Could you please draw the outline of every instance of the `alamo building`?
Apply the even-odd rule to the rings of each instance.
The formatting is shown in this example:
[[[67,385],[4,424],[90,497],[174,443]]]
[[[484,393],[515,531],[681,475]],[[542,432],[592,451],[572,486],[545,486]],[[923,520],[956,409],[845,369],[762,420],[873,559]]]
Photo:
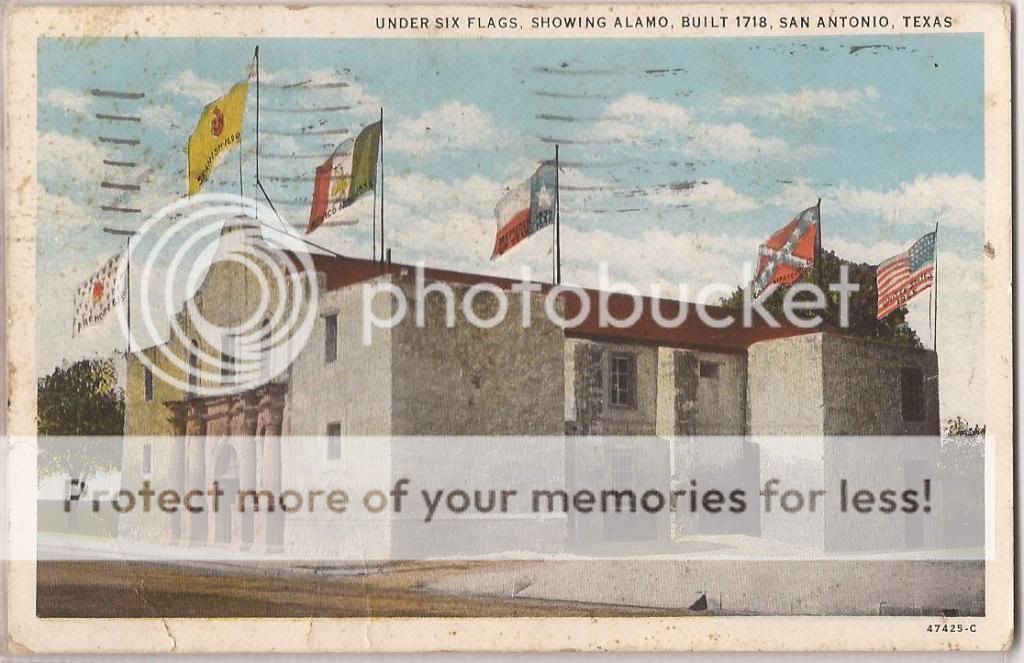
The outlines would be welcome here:
[[[759,462],[748,438],[796,436],[939,436],[937,354],[929,350],[907,348],[847,337],[834,332],[762,325],[713,328],[692,314],[678,327],[667,328],[654,322],[651,298],[644,298],[640,319],[624,328],[598,326],[596,313],[564,328],[538,314],[528,328],[521,324],[520,296],[510,297],[509,313],[494,328],[482,329],[456,314],[454,327],[446,326],[445,297],[427,295],[424,326],[411,315],[391,328],[374,328],[371,344],[363,344],[363,284],[388,282],[413,300],[416,284],[412,266],[314,254],[319,307],[310,339],[287,366],[259,385],[209,397],[161,380],[139,357],[173,372],[161,351],[191,358],[199,349],[216,356],[226,350],[195,334],[185,306],[176,316],[186,336],[129,355],[126,384],[126,419],[122,471],[124,482],[201,486],[215,480],[227,490],[258,486],[277,492],[284,486],[303,485],[309,466],[329,473],[344,460],[346,439],[363,436],[617,436],[672,439],[705,436],[722,437],[724,463],[738,462],[757,476]],[[157,531],[136,532],[131,517],[122,519],[121,534],[175,544],[275,551],[305,537],[300,515],[226,512],[188,516],[164,513]],[[241,265],[220,258],[230,245],[266,242],[257,227],[227,224],[221,234],[219,248],[192,302],[205,318],[227,327],[251,316],[250,303],[258,300],[256,279],[245,279]],[[618,457],[587,467],[564,467],[565,474],[593,472],[649,473],[667,483],[675,479],[669,458],[648,468],[630,467],[628,447]],[[459,299],[478,282],[508,288],[513,280],[428,268],[426,282],[450,284]],[[603,532],[576,526],[569,520],[546,524],[545,536],[599,543]],[[668,517],[637,536],[669,542],[681,529]],[[757,520],[735,523],[738,532],[760,536],[788,536]],[[403,535],[396,530],[381,534],[380,545],[401,552]],[[282,440],[296,436],[317,436],[301,449],[282,449]],[[666,300],[657,303],[669,319],[684,303]],[[543,311],[543,295],[535,293],[533,311]],[[625,304],[613,293],[611,307]]]

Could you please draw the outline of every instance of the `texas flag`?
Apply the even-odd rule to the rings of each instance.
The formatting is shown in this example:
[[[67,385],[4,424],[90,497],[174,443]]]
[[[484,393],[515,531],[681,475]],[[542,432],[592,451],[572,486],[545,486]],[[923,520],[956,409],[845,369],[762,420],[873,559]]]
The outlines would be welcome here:
[[[758,266],[752,285],[752,290],[755,297],[771,284],[790,285],[795,282],[814,264],[820,219],[820,207],[816,205],[803,211],[795,218],[776,232],[759,247]]]
[[[491,261],[505,253],[527,237],[554,223],[555,217],[557,190],[557,175],[554,161],[547,161],[542,164],[528,180],[506,192],[496,206],[497,232]]]

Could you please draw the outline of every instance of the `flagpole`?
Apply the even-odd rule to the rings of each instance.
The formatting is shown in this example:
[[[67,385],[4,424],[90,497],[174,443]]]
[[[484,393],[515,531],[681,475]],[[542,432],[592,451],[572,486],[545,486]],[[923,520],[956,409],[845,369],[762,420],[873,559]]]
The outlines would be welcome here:
[[[555,283],[560,285],[561,281],[560,239],[560,210],[559,187],[559,145],[555,144],[555,182],[556,186],[555,197],[555,209],[556,213],[555,226],[555,248],[556,274]]]
[[[936,222],[934,234],[935,232],[933,247],[934,254],[933,267],[933,284],[932,288],[934,295],[934,315],[932,341],[933,341],[933,352],[937,352],[937,332],[938,310],[937,275],[937,270],[938,248],[937,242],[938,222]]]
[[[377,189],[378,185],[376,167],[375,169],[375,177],[373,197],[372,224],[372,258],[375,262],[377,258],[376,248],[377,228]]]
[[[126,275],[126,303],[127,309],[126,313],[127,335],[127,347],[126,356],[131,353],[131,292],[130,267],[131,237],[135,235],[137,231],[124,230],[107,227],[103,227],[103,232],[113,235],[126,237],[126,251],[125,255]]]
[[[238,151],[239,155],[238,159],[239,175],[240,198],[244,198],[243,173],[243,144],[241,132],[239,134],[239,149]]]
[[[929,334],[934,348],[934,334],[933,301],[934,287],[929,288]],[[933,266],[933,285],[934,283],[934,264]]]
[[[815,259],[817,278],[817,284],[821,292],[824,293],[825,289],[823,285],[824,269],[822,254],[822,230],[821,207],[821,200],[819,197],[816,205],[818,213],[818,225],[816,233]]]
[[[255,132],[256,153],[255,154],[255,175],[258,187],[262,188],[259,175],[259,138],[260,108],[260,88],[259,65],[259,46],[257,45],[254,51],[255,72],[256,84],[256,109]],[[256,219],[258,222],[258,204],[255,210]]]
[[[381,249],[381,262],[383,262],[385,251],[385,247],[384,204],[384,116],[383,106],[380,109],[380,137],[379,141],[380,147],[380,223]]]
[[[127,350],[126,355],[130,355],[132,350],[131,341],[132,341],[131,324],[131,283],[130,266],[131,244],[131,235],[127,235],[126,240],[126,253],[125,257],[126,277],[126,307],[127,337]]]
[[[551,224],[552,230],[551,261],[551,280],[552,284],[556,284],[557,244],[557,222]]]

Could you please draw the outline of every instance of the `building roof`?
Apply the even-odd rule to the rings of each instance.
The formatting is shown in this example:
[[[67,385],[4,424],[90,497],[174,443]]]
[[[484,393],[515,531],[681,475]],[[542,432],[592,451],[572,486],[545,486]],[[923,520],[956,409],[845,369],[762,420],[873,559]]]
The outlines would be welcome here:
[[[642,297],[641,313],[636,322],[626,327],[600,326],[596,306],[601,291],[583,287],[592,304],[589,313],[581,322],[565,329],[566,336],[617,342],[628,342],[739,353],[744,352],[752,344],[761,341],[820,332],[819,328],[804,329],[779,319],[780,327],[773,327],[755,315],[752,327],[744,327],[740,314],[718,306],[706,306],[705,310],[711,318],[720,319],[732,315],[735,322],[720,329],[708,324],[697,315],[697,304],[671,299]],[[310,253],[316,270],[324,274],[327,290],[334,290],[387,275],[399,276],[415,274],[415,266],[396,263],[387,264],[370,260]],[[429,281],[438,281],[464,285],[487,283],[506,289],[523,281],[508,278],[424,267],[424,278]],[[609,314],[623,320],[632,310],[632,297],[619,293],[607,293]],[[580,298],[570,293],[562,293],[565,320],[572,321],[580,311]],[[656,309],[662,320],[672,320],[681,313],[681,307],[686,307],[686,317],[681,324],[670,326],[662,325],[656,317]],[[549,291],[553,284],[537,282],[542,293]]]

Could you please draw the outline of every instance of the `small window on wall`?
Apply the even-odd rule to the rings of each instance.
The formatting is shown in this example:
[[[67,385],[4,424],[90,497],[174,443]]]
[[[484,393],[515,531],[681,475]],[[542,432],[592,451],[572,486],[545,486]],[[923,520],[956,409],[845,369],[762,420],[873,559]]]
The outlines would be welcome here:
[[[337,314],[332,314],[324,317],[325,325],[325,344],[324,351],[325,363],[333,363],[337,358],[337,345],[338,323],[338,318]]]
[[[191,347],[188,359],[188,394],[191,396],[195,395],[196,387],[198,383],[198,343],[194,338],[191,342]]]
[[[142,472],[144,476],[150,476],[152,471],[152,445],[148,444],[145,444],[142,449]]]
[[[221,366],[221,373],[222,383],[229,384],[233,381],[235,371],[234,367],[236,350],[235,349],[235,336],[232,334],[225,334],[222,339]]]
[[[900,381],[902,412],[903,422],[919,422],[924,420],[924,377],[923,372],[920,368],[912,367],[906,367],[901,370]]]
[[[611,405],[618,407],[635,408],[637,404],[636,393],[636,384],[637,380],[635,355],[624,353],[615,353],[610,356],[609,387],[609,400]]]
[[[260,381],[267,381],[271,378],[273,369],[272,363],[275,359],[273,351],[272,342],[273,331],[269,319],[263,318],[261,325],[260,350]]]
[[[710,379],[717,379],[719,376],[719,364],[714,362],[709,362],[701,361],[699,364],[699,374],[701,378]]]
[[[326,456],[327,460],[338,460],[341,456],[341,423],[334,422],[327,425],[327,437]]]
[[[153,392],[153,374],[151,368],[147,366],[144,366],[144,400],[148,402],[153,400],[154,393]]]

